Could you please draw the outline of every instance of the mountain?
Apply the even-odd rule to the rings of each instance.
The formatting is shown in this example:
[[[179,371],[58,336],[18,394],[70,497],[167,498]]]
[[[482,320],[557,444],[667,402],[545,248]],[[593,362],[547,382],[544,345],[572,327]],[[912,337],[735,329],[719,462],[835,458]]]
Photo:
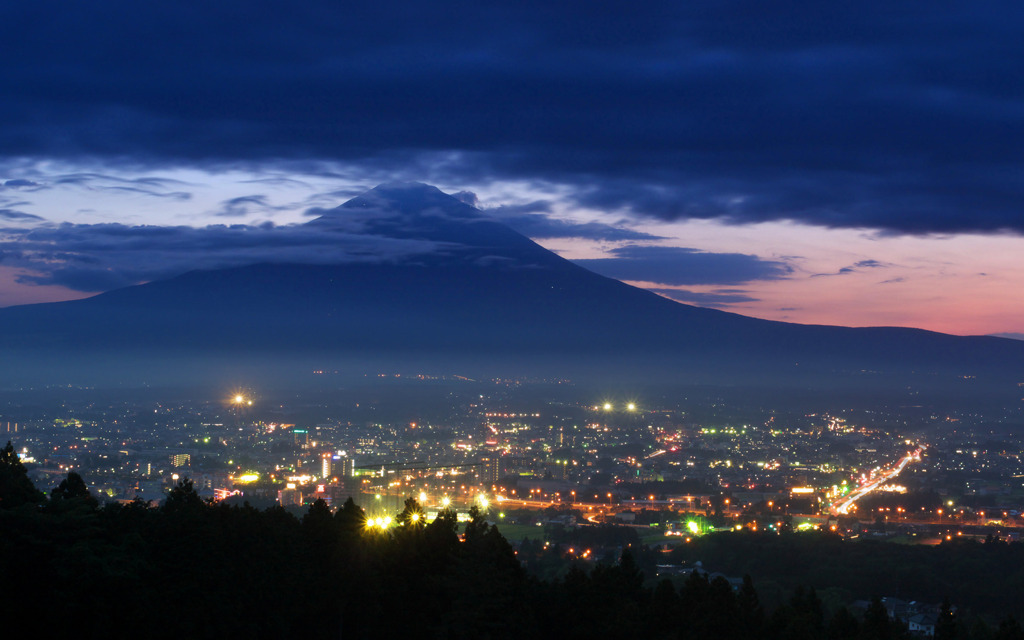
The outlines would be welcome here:
[[[981,379],[1008,389],[1024,378],[1024,342],[992,337],[956,337],[919,330],[892,328],[858,329],[773,322],[681,304],[588,271],[564,259],[434,187],[412,183],[382,185],[305,224],[326,237],[363,239],[342,258],[310,256],[309,263],[265,263],[190,272],[171,279],[115,290],[83,300],[0,309],[0,351],[6,364],[1,383],[119,380],[123,382],[213,379],[223,375],[271,374],[294,378],[322,368],[372,372],[385,368],[472,375],[537,375],[610,380],[651,380],[735,384],[770,381],[798,385],[896,384],[941,385]]]

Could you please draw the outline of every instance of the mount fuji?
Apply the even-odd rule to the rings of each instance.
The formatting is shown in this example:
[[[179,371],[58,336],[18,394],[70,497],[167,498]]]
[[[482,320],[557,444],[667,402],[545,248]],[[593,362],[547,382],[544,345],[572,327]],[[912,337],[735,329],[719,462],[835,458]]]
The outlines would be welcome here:
[[[0,353],[6,362],[0,384],[79,382],[180,382],[249,373],[294,378],[319,368],[372,371],[386,367],[476,376],[522,375],[739,384],[762,382],[799,385],[914,384],[936,387],[983,379],[1008,390],[1024,379],[1024,342],[992,337],[959,337],[912,329],[815,326],[769,321],[679,303],[591,272],[556,255],[462,201],[424,184],[400,183],[379,186],[302,225],[346,248],[338,252],[186,272],[176,277],[118,289],[82,300],[0,308]]]

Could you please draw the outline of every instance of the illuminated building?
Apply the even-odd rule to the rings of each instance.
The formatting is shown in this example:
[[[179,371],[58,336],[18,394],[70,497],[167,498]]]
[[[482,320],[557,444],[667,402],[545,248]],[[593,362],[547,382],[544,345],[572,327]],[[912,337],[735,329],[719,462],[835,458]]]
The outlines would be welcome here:
[[[492,484],[498,482],[501,477],[501,459],[497,455],[480,459],[483,464],[483,472],[481,476],[481,481]]]
[[[301,506],[303,503],[303,497],[301,491],[296,488],[294,484],[289,483],[289,486],[285,489],[279,491],[278,496],[278,500],[282,506]]]
[[[333,468],[336,472],[336,476],[343,478],[349,478],[354,476],[355,463],[354,459],[343,452],[333,456]]]

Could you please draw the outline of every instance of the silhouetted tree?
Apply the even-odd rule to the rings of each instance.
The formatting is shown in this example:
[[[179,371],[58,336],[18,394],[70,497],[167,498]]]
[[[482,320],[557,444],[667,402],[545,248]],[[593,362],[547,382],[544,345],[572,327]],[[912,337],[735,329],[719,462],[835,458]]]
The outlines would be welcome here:
[[[359,533],[365,528],[367,519],[365,511],[355,503],[352,497],[349,497],[342,506],[335,514],[335,518],[341,530],[343,536],[350,538]]]
[[[750,576],[746,573],[743,577],[743,583],[737,595],[737,600],[740,628],[742,633],[747,637],[759,637],[764,623],[764,612]]]
[[[472,542],[483,537],[487,534],[490,527],[486,521],[480,509],[474,504],[469,510],[468,514],[470,519],[465,523],[464,536],[466,542]]]
[[[957,622],[950,602],[947,598],[943,601],[939,615],[936,621],[934,638],[937,640],[954,640],[959,637]]]
[[[85,505],[92,507],[97,506],[98,502],[90,493],[86,484],[81,476],[77,473],[72,471],[68,473],[67,477],[56,487],[51,492],[51,502],[58,502],[74,500],[78,501]]]
[[[814,589],[806,589],[798,586],[788,604],[776,610],[773,614],[767,626],[768,637],[789,640],[815,640],[824,636],[824,617],[822,604]]]
[[[825,637],[829,640],[856,640],[860,634],[860,624],[856,618],[852,615],[846,607],[840,607],[835,613],[828,623]]]
[[[181,478],[175,487],[170,490],[162,506],[163,511],[167,513],[192,512],[202,509],[206,504],[194,489],[193,482],[187,478]]]
[[[1024,640],[1024,629],[1011,615],[1000,622],[999,626],[993,636],[993,640]]]
[[[680,601],[672,581],[667,577],[658,582],[652,595],[651,608],[649,619],[649,632],[656,637],[667,637],[677,621]]]
[[[412,497],[408,497],[404,503],[404,509],[396,517],[397,523],[401,526],[416,530],[420,530],[427,525],[425,514],[419,501]]]
[[[26,469],[17,454],[10,440],[4,448],[0,449],[0,509],[10,509],[26,504],[37,504],[43,501],[44,495],[36,488],[28,477]]]
[[[876,596],[871,601],[865,612],[861,637],[867,640],[889,640],[894,637],[894,631],[892,622],[885,607],[880,598]]]

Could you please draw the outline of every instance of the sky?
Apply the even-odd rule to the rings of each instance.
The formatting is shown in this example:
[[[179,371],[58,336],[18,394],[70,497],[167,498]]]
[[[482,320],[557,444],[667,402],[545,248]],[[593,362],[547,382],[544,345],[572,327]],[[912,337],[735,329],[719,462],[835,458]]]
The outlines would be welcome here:
[[[910,326],[960,334],[1024,334],[1024,75],[1024,9],[1016,2],[674,2],[440,2],[427,4],[309,0],[299,3],[61,2],[41,1],[0,6],[0,34],[7,59],[0,94],[0,306],[75,298],[204,267],[332,254],[302,223],[381,182],[415,179],[457,194],[535,240],[588,268],[686,302],[770,319],[855,326]]]

